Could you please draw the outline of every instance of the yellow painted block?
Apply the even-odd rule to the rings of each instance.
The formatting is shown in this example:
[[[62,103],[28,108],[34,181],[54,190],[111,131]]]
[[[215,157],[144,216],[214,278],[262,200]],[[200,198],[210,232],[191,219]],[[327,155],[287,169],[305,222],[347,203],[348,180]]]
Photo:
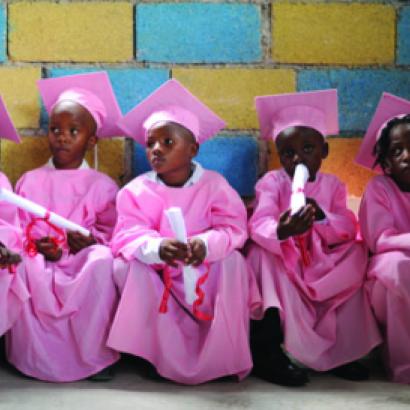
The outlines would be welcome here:
[[[368,181],[376,174],[356,164],[354,160],[362,140],[361,138],[328,138],[329,148],[329,157],[322,162],[321,172],[330,173],[335,175],[346,184],[349,194],[358,197],[362,196]],[[269,148],[269,154],[268,169],[276,169],[281,167],[274,143],[270,141]]]
[[[41,136],[23,137],[21,144],[16,144],[6,140],[1,140],[1,169],[8,176],[13,186],[23,173],[41,166],[45,164],[50,157],[50,152],[48,148],[48,141],[47,137]],[[99,148],[98,152],[99,164],[99,171],[103,172],[109,175],[120,185],[122,175],[124,171],[124,163],[123,159],[124,147],[124,139],[120,138],[116,138],[111,140],[102,140],[98,142]],[[93,166],[93,153],[89,152],[86,158],[90,165]]]
[[[273,5],[272,22],[273,59],[282,63],[333,64],[359,65],[372,64],[388,64],[394,62],[395,38],[395,11],[393,6],[377,4],[280,4]]]
[[[99,140],[97,145],[98,159],[98,170],[109,175],[120,185],[122,184],[122,178],[124,174],[124,148],[125,142],[124,138],[114,138],[110,139],[103,139]],[[94,153],[90,151],[87,154],[86,159],[91,166],[94,167]]]
[[[9,55],[11,60],[26,61],[45,61],[110,62],[127,61],[133,59],[133,5],[129,2],[91,2],[59,3],[44,1],[13,3],[9,5]]]
[[[295,91],[296,83],[295,72],[290,69],[189,69],[181,68],[172,70],[172,76],[178,80],[227,122],[227,128],[234,129],[255,129],[259,127],[254,104],[254,96],[284,93]]]
[[[40,166],[46,163],[50,155],[48,148],[48,142],[46,137],[23,137],[21,144],[16,144],[7,140],[1,140],[1,169],[8,177],[11,183],[14,185],[23,173]]]
[[[37,128],[39,124],[40,102],[36,85],[36,81],[41,78],[41,72],[40,68],[26,68],[24,67],[14,68],[2,66],[0,69],[0,93],[3,98],[16,127],[21,128]]]

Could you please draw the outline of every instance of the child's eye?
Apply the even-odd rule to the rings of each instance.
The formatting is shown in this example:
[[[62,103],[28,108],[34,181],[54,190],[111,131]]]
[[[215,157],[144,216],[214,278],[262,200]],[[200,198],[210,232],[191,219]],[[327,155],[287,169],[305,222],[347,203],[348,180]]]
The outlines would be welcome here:
[[[403,153],[403,148],[401,147],[392,147],[391,151],[390,152],[393,157],[397,157],[397,156],[401,155],[402,151]]]
[[[289,158],[293,158],[294,154],[294,150],[289,149],[284,151],[283,150],[282,154],[284,157]]]
[[[51,134],[52,132],[53,134],[58,135],[60,133],[60,129],[56,127],[50,127]]]
[[[306,153],[310,153],[314,150],[314,146],[310,144],[308,144],[303,147],[303,151]]]
[[[71,135],[77,136],[79,132],[78,129],[74,128],[73,127],[70,131]]]
[[[174,141],[173,140],[172,138],[166,138],[164,141],[166,146],[168,146],[172,145]]]
[[[151,140],[147,140],[146,146],[147,148],[151,148],[153,147],[155,142]]]

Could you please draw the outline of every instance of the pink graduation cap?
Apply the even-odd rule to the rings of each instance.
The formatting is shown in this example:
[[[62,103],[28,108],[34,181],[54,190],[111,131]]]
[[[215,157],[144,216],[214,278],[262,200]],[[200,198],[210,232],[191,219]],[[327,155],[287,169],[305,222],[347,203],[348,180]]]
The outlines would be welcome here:
[[[381,97],[375,112],[366,132],[355,160],[359,164],[367,168],[372,169],[376,158],[373,154],[374,147],[377,141],[380,137],[382,131],[390,120],[396,117],[401,117],[410,113],[410,101],[401,98],[388,93],[383,93]],[[381,167],[377,165],[374,169],[379,172],[381,172]]]
[[[42,99],[49,116],[56,104],[65,101],[72,101],[81,105],[88,110],[94,119],[97,125],[97,137],[105,138],[122,135],[122,132],[117,125],[118,120],[123,117],[111,85],[108,75],[104,70],[98,72],[87,73],[54,78],[41,79],[37,82]]]
[[[20,137],[11,119],[4,102],[2,97],[0,95],[0,138],[8,139],[17,143],[20,143],[21,141]]]
[[[313,128],[318,131],[324,136],[337,134],[339,132],[338,121],[338,114],[337,89],[329,89],[316,91],[264,96],[259,96],[255,98],[255,104],[259,119],[261,136],[262,138],[267,140],[271,138],[275,139],[284,129],[295,126],[304,126]]]
[[[197,98],[193,95],[175,79],[171,79],[164,83],[128,113],[119,121],[119,125],[124,132],[141,144],[145,144],[147,132],[153,125],[159,122],[168,121],[178,123],[191,131],[199,144],[213,136],[225,126],[225,122],[213,112]]]

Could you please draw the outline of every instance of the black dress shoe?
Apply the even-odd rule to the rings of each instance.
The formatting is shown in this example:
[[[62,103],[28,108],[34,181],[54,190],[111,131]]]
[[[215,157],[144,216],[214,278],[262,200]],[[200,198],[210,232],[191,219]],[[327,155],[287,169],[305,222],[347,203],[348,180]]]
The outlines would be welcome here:
[[[264,356],[260,355],[253,358],[254,362],[254,365],[252,373],[256,376],[268,382],[284,386],[295,387],[304,386],[309,380],[308,376],[306,371],[292,363],[282,350]]]
[[[111,365],[92,375],[87,378],[88,380],[96,382],[106,382],[111,381],[114,377],[114,372],[113,365]]]
[[[369,371],[365,366],[355,360],[354,362],[348,363],[330,370],[330,373],[340,378],[352,381],[361,381],[369,379]]]

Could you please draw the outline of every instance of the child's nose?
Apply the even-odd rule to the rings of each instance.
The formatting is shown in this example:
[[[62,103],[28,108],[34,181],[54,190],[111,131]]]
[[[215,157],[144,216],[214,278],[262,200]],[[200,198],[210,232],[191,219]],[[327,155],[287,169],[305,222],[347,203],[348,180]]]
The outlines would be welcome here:
[[[57,136],[57,140],[60,142],[66,142],[68,140],[68,136],[66,132],[65,131],[61,131]]]
[[[295,153],[293,157],[293,163],[296,165],[302,162],[302,160],[301,156],[297,153]]]
[[[152,150],[155,153],[161,152],[161,147],[162,149],[160,142],[158,141],[155,143],[154,144]]]

